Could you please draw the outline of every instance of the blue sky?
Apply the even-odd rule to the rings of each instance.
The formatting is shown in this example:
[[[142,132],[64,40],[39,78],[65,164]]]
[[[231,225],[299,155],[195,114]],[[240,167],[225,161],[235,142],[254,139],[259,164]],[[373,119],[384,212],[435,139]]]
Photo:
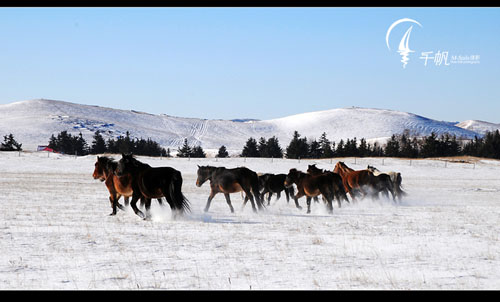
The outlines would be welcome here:
[[[355,106],[388,109],[410,112],[438,120],[457,121],[476,119],[500,123],[500,8],[0,8],[0,104],[36,98],[42,98],[179,116],[215,119],[249,118],[270,119],[305,112]],[[424,65],[424,61],[419,58],[424,51],[447,51],[449,55],[480,55],[479,64]],[[403,69],[397,49],[399,42],[411,23],[400,23],[391,33],[389,41],[392,50],[387,49],[385,38],[389,26],[400,18],[409,18],[419,21],[422,27],[414,24],[409,43],[412,52],[407,66]]]

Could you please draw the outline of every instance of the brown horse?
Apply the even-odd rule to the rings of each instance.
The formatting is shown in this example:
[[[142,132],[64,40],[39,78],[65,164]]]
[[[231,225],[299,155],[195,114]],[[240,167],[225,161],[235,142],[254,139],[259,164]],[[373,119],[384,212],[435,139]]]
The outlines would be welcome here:
[[[378,193],[382,191],[387,197],[390,191],[395,200],[392,181],[387,174],[376,176],[369,170],[354,170],[350,168],[344,163],[339,161],[335,166],[334,172],[339,174],[341,176],[345,189],[351,196],[354,201],[359,192],[364,197],[368,195],[375,199],[378,198]]]
[[[259,210],[263,208],[262,199],[260,198],[259,187],[259,182],[257,173],[245,167],[243,167],[228,169],[224,167],[204,166],[198,166],[196,186],[200,187],[208,180],[210,180],[211,191],[204,211],[207,212],[214,197],[219,192],[224,194],[227,203],[232,213],[234,213],[234,208],[232,207],[229,194],[244,191],[246,195],[250,200],[254,212],[257,212],[254,202],[255,197]]]
[[[340,208],[341,206],[341,199],[345,200],[345,201],[349,202],[346,193],[342,180],[342,178],[336,173],[330,171],[324,170],[317,168],[315,164],[311,165],[308,165],[308,168],[307,173],[311,174],[312,175],[318,175],[325,174],[329,177],[331,178],[331,182],[333,183],[334,193],[334,194],[337,199],[337,201]]]
[[[294,168],[291,168],[285,180],[285,187],[291,187],[294,183],[297,187],[297,194],[293,197],[296,199],[306,196],[307,208],[308,206],[307,213],[311,213],[310,209],[311,199],[320,195],[322,195],[326,204],[327,210],[330,214],[333,213],[333,209],[332,202],[334,198],[334,192],[335,192],[331,178],[327,175],[323,174],[319,175],[313,175],[304,173]]]
[[[127,207],[129,198],[132,196],[133,192],[131,184],[132,178],[130,174],[124,175],[120,177],[114,174],[118,164],[117,162],[110,158],[105,156],[97,156],[97,160],[95,164],[95,168],[93,174],[93,178],[104,182],[110,194],[109,198],[113,212],[109,215],[116,215],[117,207],[121,210],[125,209],[118,201],[122,195],[123,196]],[[145,203],[145,199],[141,199],[141,206]],[[159,204],[162,205],[161,199],[158,199]]]

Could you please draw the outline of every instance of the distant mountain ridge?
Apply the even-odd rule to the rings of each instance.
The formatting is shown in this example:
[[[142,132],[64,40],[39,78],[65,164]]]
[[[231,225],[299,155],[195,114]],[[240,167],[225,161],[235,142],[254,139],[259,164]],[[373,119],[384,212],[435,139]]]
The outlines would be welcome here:
[[[200,145],[205,149],[217,149],[224,144],[228,150],[241,150],[249,137],[255,138],[276,136],[283,148],[287,146],[295,130],[308,139],[318,139],[322,133],[326,132],[328,139],[334,141],[350,138],[364,138],[370,141],[384,141],[392,135],[401,133],[407,128],[412,134],[428,135],[432,132],[438,134],[449,133],[458,137],[471,138],[482,136],[482,132],[460,127],[452,123],[434,120],[410,113],[391,110],[352,107],[305,113],[269,120],[246,119],[216,120],[177,117],[164,114],[156,114],[89,105],[85,105],[53,100],[37,99],[0,105],[0,135],[12,133],[18,142],[22,143],[25,150],[36,150],[37,145],[47,144],[51,135],[65,130],[73,134],[81,133],[90,145],[94,132],[99,130],[105,138],[123,136],[129,130],[131,137],[153,139],[166,148],[176,150],[183,142],[186,137],[191,145]]]

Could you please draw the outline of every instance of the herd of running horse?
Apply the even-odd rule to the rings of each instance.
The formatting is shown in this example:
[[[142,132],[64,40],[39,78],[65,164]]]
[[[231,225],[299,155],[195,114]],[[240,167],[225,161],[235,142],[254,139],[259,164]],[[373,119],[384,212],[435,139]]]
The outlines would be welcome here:
[[[200,187],[209,179],[211,190],[204,211],[208,211],[212,200],[217,193],[223,193],[231,212],[235,212],[229,197],[231,193],[242,192],[244,199],[243,207],[249,199],[255,212],[264,208],[264,195],[268,194],[268,206],[271,199],[272,193],[276,193],[279,200],[281,192],[285,191],[287,202],[292,197],[297,208],[302,209],[297,200],[306,195],[307,213],[310,213],[311,199],[317,201],[320,194],[330,214],[333,210],[332,202],[336,199],[340,208],[342,200],[348,202],[347,193],[351,196],[352,201],[365,197],[378,198],[379,193],[389,198],[390,192],[394,201],[399,200],[406,194],[401,188],[401,174],[397,172],[380,173],[375,167],[369,166],[364,170],[353,170],[343,163],[338,161],[333,171],[322,170],[310,164],[306,174],[294,168],[290,169],[288,174],[259,174],[245,167],[231,168],[207,166],[198,166],[196,186]],[[132,154],[122,154],[122,158],[118,162],[106,156],[98,156],[92,178],[104,181],[109,193],[109,199],[112,209],[111,215],[117,214],[117,208],[124,210],[124,206],[117,201],[123,196],[127,207],[131,196],[130,205],[136,214],[144,219],[150,218],[151,199],[156,199],[162,205],[162,197],[166,199],[172,211],[173,216],[181,215],[190,210],[189,202],[182,192],[182,185],[183,181],[181,172],[171,167],[153,167],[136,159]],[[139,200],[146,210],[146,214],[139,210],[136,204]],[[294,184],[297,191],[295,195]]]

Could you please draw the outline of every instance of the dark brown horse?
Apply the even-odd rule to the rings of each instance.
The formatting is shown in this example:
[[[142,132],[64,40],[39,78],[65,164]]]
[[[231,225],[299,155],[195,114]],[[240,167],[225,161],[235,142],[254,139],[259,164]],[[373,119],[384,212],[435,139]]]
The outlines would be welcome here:
[[[298,200],[294,196],[294,190],[293,186],[287,188],[284,184],[287,174],[275,174],[267,173],[259,176],[259,185],[263,190],[261,194],[261,198],[263,201],[265,193],[269,193],[268,198],[268,206],[270,205],[270,201],[273,193],[276,193],[277,197],[277,200],[280,200],[281,192],[284,191],[288,203],[291,196],[294,199],[296,207],[301,210],[303,208],[298,204]]]
[[[341,200],[349,201],[347,197],[345,189],[343,184],[342,179],[338,174],[331,171],[329,171],[317,168],[315,164],[311,165],[308,165],[308,168],[307,173],[308,173],[312,175],[319,175],[324,174],[328,176],[330,178],[333,185],[334,190],[334,194],[337,200],[339,208],[340,206],[341,208]]]
[[[259,192],[259,183],[257,173],[245,167],[243,167],[228,169],[224,167],[204,166],[198,166],[196,186],[200,187],[208,180],[210,180],[211,191],[204,211],[208,211],[212,200],[217,193],[223,193],[226,199],[226,201],[232,213],[234,213],[234,209],[231,204],[230,193],[234,193],[244,191],[246,195],[250,200],[252,205],[253,211],[257,212],[254,201],[254,197],[260,211],[263,207]]]
[[[383,192],[387,197],[389,191],[395,199],[392,182],[388,174],[376,176],[369,170],[354,170],[350,168],[344,163],[339,161],[335,166],[334,172],[339,174],[341,176],[345,189],[351,196],[354,202],[357,195],[362,195],[362,197],[369,196],[376,199],[379,192]]]
[[[307,208],[308,206],[307,213],[311,213],[310,208],[311,199],[320,195],[322,195],[329,213],[333,213],[333,209],[332,202],[334,198],[334,191],[333,184],[330,177],[326,175],[313,175],[304,173],[294,168],[291,168],[285,180],[285,187],[291,187],[294,183],[297,187],[297,193],[294,198],[300,198],[306,195]]]
[[[118,177],[131,174],[131,186],[133,190],[131,206],[136,214],[142,218],[146,219],[150,217],[149,214],[150,202],[146,202],[146,216],[136,207],[136,202],[142,197],[150,201],[151,198],[158,198],[165,197],[172,211],[173,216],[181,215],[190,210],[189,202],[181,192],[183,179],[180,171],[170,167],[153,167],[134,158],[132,154],[122,154],[122,157],[118,163],[115,173]]]
[[[110,194],[109,198],[113,212],[109,215],[116,215],[117,207],[121,210],[125,209],[118,201],[123,195],[126,207],[129,203],[129,197],[131,197],[133,192],[131,184],[132,179],[130,174],[119,177],[113,173],[117,167],[118,163],[111,158],[104,156],[97,156],[97,160],[95,164],[95,168],[93,174],[93,178],[104,182]],[[144,205],[147,201],[143,198],[141,198],[141,205]],[[160,205],[162,205],[162,199],[157,199]]]

